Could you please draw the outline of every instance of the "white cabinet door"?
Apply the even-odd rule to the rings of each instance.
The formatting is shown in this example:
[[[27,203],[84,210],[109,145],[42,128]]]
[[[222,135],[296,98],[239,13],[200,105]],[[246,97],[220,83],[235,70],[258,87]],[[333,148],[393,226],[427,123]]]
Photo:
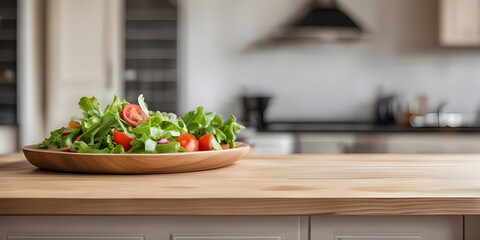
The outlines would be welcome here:
[[[462,216],[381,216],[340,216],[320,217],[311,217],[311,240],[429,240],[433,239],[438,240],[461,240],[463,236],[462,231]]]
[[[47,22],[46,26],[47,34],[46,62],[47,76],[46,98],[47,104],[47,129],[54,129],[66,124],[72,115],[79,115],[80,111],[77,106],[78,99],[83,96],[96,96],[100,102],[108,103],[112,100],[114,94],[119,94],[122,88],[121,78],[123,43],[122,26],[123,0],[48,0],[47,7]]]
[[[480,46],[480,0],[440,0],[440,43],[445,46]]]

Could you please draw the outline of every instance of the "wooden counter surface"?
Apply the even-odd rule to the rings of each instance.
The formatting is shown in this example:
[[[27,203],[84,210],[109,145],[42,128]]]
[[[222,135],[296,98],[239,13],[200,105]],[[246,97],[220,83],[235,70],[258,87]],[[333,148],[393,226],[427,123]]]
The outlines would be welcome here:
[[[0,215],[165,215],[459,215],[480,214],[480,155],[408,155],[374,154],[326,155],[292,155],[264,156],[252,155],[228,167],[215,170],[178,174],[131,175],[70,174],[40,170],[29,164],[21,154],[0,157]]]

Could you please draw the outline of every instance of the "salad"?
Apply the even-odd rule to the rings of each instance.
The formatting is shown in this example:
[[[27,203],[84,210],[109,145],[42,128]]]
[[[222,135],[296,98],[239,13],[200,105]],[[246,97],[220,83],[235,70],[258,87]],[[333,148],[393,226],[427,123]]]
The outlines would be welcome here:
[[[130,104],[125,100],[121,101],[115,96],[112,103],[101,112],[98,100],[94,97],[82,97],[78,103],[83,112],[83,118],[73,117],[67,127],[62,127],[51,132],[50,137],[45,139],[42,143],[38,144],[38,149],[49,149],[69,152],[90,153],[169,153],[218,150],[229,148],[235,148],[236,133],[246,128],[237,123],[234,114],[224,121],[221,115],[211,112],[205,113],[203,107],[198,107],[195,111],[191,111],[179,119],[175,114],[157,111],[153,112],[149,110],[142,94],[138,98],[138,104]]]

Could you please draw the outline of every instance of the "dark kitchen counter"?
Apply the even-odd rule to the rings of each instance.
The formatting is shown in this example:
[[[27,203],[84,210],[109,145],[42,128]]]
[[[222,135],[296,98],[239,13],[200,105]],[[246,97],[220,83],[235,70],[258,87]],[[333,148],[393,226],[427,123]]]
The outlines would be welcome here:
[[[362,133],[413,133],[417,132],[424,133],[480,133],[480,126],[456,127],[457,128],[449,127],[405,127],[394,125],[381,125],[373,123],[349,122],[270,122],[265,127],[257,129],[260,132],[317,132],[336,133],[340,132],[347,133],[351,132]]]

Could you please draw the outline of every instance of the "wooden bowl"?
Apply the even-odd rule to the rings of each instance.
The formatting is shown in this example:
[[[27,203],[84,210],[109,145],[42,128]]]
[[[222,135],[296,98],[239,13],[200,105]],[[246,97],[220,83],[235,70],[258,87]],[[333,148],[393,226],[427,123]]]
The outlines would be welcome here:
[[[83,153],[65,152],[50,150],[38,149],[36,145],[30,145],[22,148],[24,154],[28,161],[35,166],[44,169],[67,172],[86,173],[138,174],[159,173],[175,173],[195,171],[211,169],[223,167],[229,165],[242,158],[250,152],[250,145],[243,143],[237,143],[236,148],[223,150],[177,153],[155,154],[103,154]]]

